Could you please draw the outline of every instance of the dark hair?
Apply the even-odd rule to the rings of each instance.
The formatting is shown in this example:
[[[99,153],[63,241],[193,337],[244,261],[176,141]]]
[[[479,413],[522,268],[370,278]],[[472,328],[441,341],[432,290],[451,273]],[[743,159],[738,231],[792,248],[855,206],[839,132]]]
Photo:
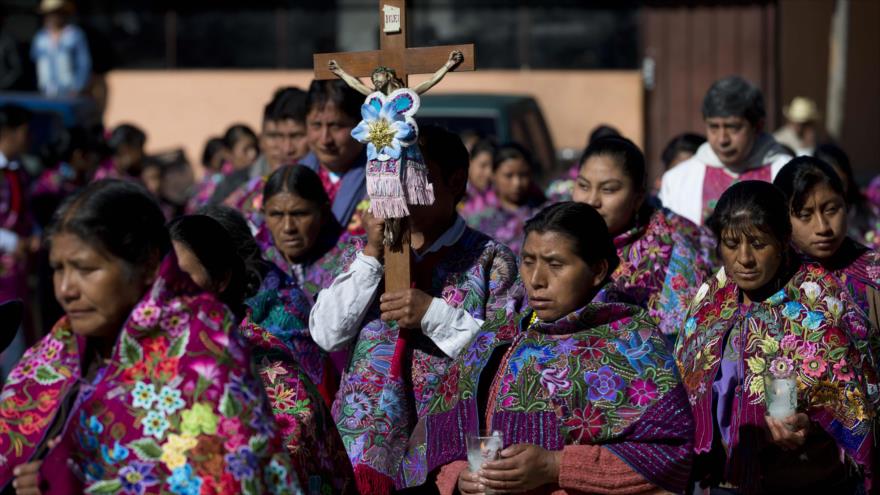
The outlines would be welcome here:
[[[497,151],[497,147],[495,143],[491,140],[487,139],[481,139],[475,143],[472,148],[470,154],[471,160],[477,156],[482,153],[488,153],[494,158]]]
[[[107,145],[114,153],[122,145],[127,145],[136,148],[143,148],[146,142],[146,134],[139,128],[131,124],[126,123],[118,126],[113,130],[110,137],[107,141]]]
[[[419,137],[418,141],[420,150],[426,161],[430,161],[438,165],[443,179],[447,185],[456,172],[463,170],[466,176],[470,161],[468,152],[461,139],[458,135],[444,128],[434,125],[427,125],[419,127]]]
[[[606,124],[600,124],[593,129],[590,134],[588,140],[587,145],[599,139],[607,137],[621,137],[622,135],[619,130],[614,127],[610,126]]]
[[[706,137],[702,135],[694,133],[683,133],[672,138],[667,144],[662,152],[661,158],[667,171],[671,167],[672,162],[679,153],[684,152],[695,154],[700,146],[706,142]]]
[[[227,149],[231,151],[236,143],[240,141],[244,138],[250,138],[255,144],[258,143],[257,136],[251,128],[244,124],[233,124],[228,128],[223,137],[223,143]]]
[[[534,162],[530,152],[524,147],[517,143],[507,143],[497,148],[496,152],[493,157],[493,161],[492,168],[493,172],[497,170],[502,163],[508,160],[517,159],[523,160],[526,164],[531,172],[535,172]]]
[[[263,188],[263,202],[264,206],[273,196],[283,192],[287,192],[312,202],[320,207],[330,205],[329,197],[326,192],[317,173],[305,166],[299,165],[287,165],[280,167],[270,174]]]
[[[703,118],[736,116],[745,118],[752,126],[755,126],[766,117],[763,94],[760,90],[744,79],[738,76],[731,76],[717,81],[710,87],[703,100],[702,109]]]
[[[211,163],[214,157],[224,149],[225,145],[223,139],[219,137],[213,137],[208,139],[205,145],[201,160],[202,165],[207,169],[211,169]]]
[[[788,246],[792,231],[786,199],[782,191],[771,183],[762,181],[750,180],[734,184],[723,193],[717,203],[715,210],[707,220],[707,225],[715,236],[719,246],[721,245],[721,235],[726,230],[742,232],[755,228],[773,236],[783,246]]]
[[[307,96],[306,113],[316,109],[322,109],[329,103],[335,104],[337,108],[356,122],[361,119],[361,114],[360,109],[365,97],[351,88],[344,81],[338,80],[313,80],[309,88]]]
[[[304,124],[308,108],[306,104],[307,96],[306,92],[299,88],[295,87],[283,87],[276,91],[271,101],[264,107],[263,121],[277,122],[287,120],[293,120]]]
[[[524,239],[532,232],[543,233],[554,232],[568,237],[575,244],[575,253],[587,264],[593,266],[603,260],[607,261],[608,265],[607,275],[609,278],[619,264],[619,259],[611,236],[608,231],[605,221],[595,209],[588,205],[575,202],[568,201],[554,204],[543,209],[525,223],[524,232]]]
[[[143,186],[129,181],[107,179],[91,183],[81,191],[67,199],[55,213],[48,231],[48,238],[61,233],[72,233],[83,240],[136,267],[147,267],[152,263],[158,263],[171,246],[164,216],[157,202]]]
[[[66,128],[57,133],[50,142],[45,145],[44,152],[46,163],[56,163],[59,161],[69,162],[72,156],[75,151],[92,152],[99,153],[102,148],[102,144],[100,137],[100,133],[93,130],[89,130],[81,126],[73,126],[75,127]]]
[[[207,216],[218,222],[228,233],[238,256],[244,261],[246,274],[245,299],[256,294],[260,287],[265,270],[265,262],[262,256],[262,251],[252,235],[249,225],[243,215],[236,209],[223,205],[209,205],[198,210],[197,214]]]
[[[787,197],[790,213],[796,213],[802,209],[809,193],[819,184],[826,184],[835,192],[845,199],[845,188],[840,178],[831,166],[818,158],[807,156],[799,156],[788,162],[778,173],[773,183]]]
[[[204,267],[213,282],[228,280],[227,285],[218,296],[221,301],[228,306],[239,317],[243,312],[244,302],[247,285],[247,275],[244,260],[239,257],[231,235],[218,221],[205,215],[187,215],[176,219],[169,223],[168,229],[172,240],[183,244],[190,249]]]
[[[625,175],[629,177],[636,189],[641,192],[646,191],[646,166],[644,156],[638,146],[628,139],[621,137],[611,137],[597,139],[585,149],[581,157],[580,163],[582,168],[587,160],[594,156],[608,156],[614,159],[622,169]]]
[[[33,116],[32,112],[21,106],[13,104],[8,104],[0,106],[0,134],[1,136],[4,129],[16,129],[25,125],[29,124]]]

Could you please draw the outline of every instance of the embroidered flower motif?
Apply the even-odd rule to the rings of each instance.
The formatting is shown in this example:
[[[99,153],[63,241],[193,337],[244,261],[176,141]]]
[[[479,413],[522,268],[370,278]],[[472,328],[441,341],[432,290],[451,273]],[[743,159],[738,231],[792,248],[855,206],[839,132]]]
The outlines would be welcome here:
[[[655,383],[649,379],[637,379],[632,381],[628,391],[628,395],[632,404],[639,406],[646,406],[656,399],[658,395],[657,391],[657,387]]]
[[[180,428],[183,433],[195,437],[202,433],[209,435],[215,435],[217,431],[218,418],[213,412],[210,404],[202,402],[193,405],[190,409],[186,410],[181,413],[182,419]]]
[[[167,467],[171,472],[187,463],[186,462],[185,452],[196,447],[198,442],[194,437],[186,435],[169,434],[167,441],[162,446],[162,453],[160,459]]]
[[[718,282],[718,287],[719,289],[725,287],[728,279],[724,269],[723,266],[716,274],[716,278]]]
[[[804,293],[807,299],[811,304],[815,302],[818,298],[821,292],[820,286],[815,282],[810,281],[806,281],[801,284],[800,288]]]
[[[161,311],[159,307],[155,305],[152,301],[148,301],[137,306],[132,314],[132,320],[136,325],[149,328],[155,326],[158,322],[161,315]]]
[[[287,487],[288,469],[279,463],[277,459],[273,457],[270,463],[264,469],[264,474],[269,490],[273,493],[282,493],[283,489]]]
[[[219,376],[219,370],[214,360],[206,358],[204,359],[196,359],[190,366],[191,369],[208,382],[214,382]]]
[[[696,294],[694,300],[694,305],[698,304],[704,299],[707,294],[709,290],[709,283],[703,283]]]
[[[833,365],[833,369],[835,377],[842,382],[846,382],[850,381],[854,378],[854,374],[852,369],[848,363],[845,358],[841,358],[838,362]]]
[[[827,368],[826,362],[820,357],[810,355],[805,358],[801,367],[803,371],[806,375],[817,379],[823,375]]]
[[[684,330],[685,328],[685,336],[690,337],[688,336],[692,335],[696,328],[696,319],[693,317],[691,317],[686,320]]]
[[[248,446],[244,446],[232,453],[226,454],[224,458],[227,464],[226,469],[237,480],[248,479],[253,477],[259,466],[257,457],[253,453]]]
[[[789,319],[796,319],[800,316],[800,312],[805,308],[801,303],[794,301],[788,301],[784,306],[782,312],[783,316]]]
[[[801,356],[805,358],[814,356],[818,351],[818,345],[813,342],[803,342],[797,351]]]
[[[784,301],[786,296],[784,289],[780,290],[768,298],[767,301],[769,304],[776,305],[780,304]]]
[[[152,436],[159,440],[163,438],[165,431],[169,428],[170,424],[162,414],[155,411],[150,411],[142,421],[143,433],[146,436]]]
[[[132,392],[133,406],[145,409],[149,409],[158,398],[156,393],[154,384],[148,384],[142,381],[138,381],[135,386]]]
[[[836,318],[842,314],[843,308],[842,302],[838,298],[831,296],[825,296],[824,300],[828,308],[830,313]]]
[[[577,443],[588,443],[599,436],[605,423],[603,411],[599,408],[595,408],[588,404],[582,409],[574,409],[564,423],[565,427],[569,429],[569,436]]]
[[[451,286],[446,286],[448,287],[444,288],[441,294],[441,298],[449,305],[455,307],[460,307],[464,301],[466,297],[467,292],[465,290]]]
[[[47,341],[43,347],[40,358],[47,363],[53,363],[63,351],[64,347],[63,343],[57,340],[52,339]]]
[[[553,397],[560,391],[568,390],[571,386],[571,382],[567,378],[570,369],[567,366],[561,369],[551,368],[542,369],[540,373],[541,374],[540,381],[541,385],[546,388],[549,397]]]
[[[589,371],[585,373],[585,378],[586,384],[589,388],[589,397],[591,401],[604,400],[613,400],[617,397],[617,392],[623,388],[624,384],[624,380],[612,371],[610,367],[603,366],[596,372]]]
[[[783,350],[786,351],[791,351],[797,348],[800,341],[796,335],[792,334],[786,334],[782,339],[780,343]]]
[[[815,311],[808,311],[803,320],[803,325],[807,328],[811,330],[819,328],[824,321],[824,317],[823,313]]]
[[[188,464],[187,464],[172,471],[172,475],[168,480],[169,488],[172,493],[179,495],[199,495],[202,484],[202,479],[194,475],[192,467]]]
[[[127,458],[129,454],[129,450],[122,446],[117,440],[111,450],[107,445],[101,445],[101,454],[107,464],[115,464]]]
[[[121,489],[122,493],[129,494],[143,495],[148,487],[156,485],[160,482],[152,472],[155,464],[138,461],[134,461],[129,463],[119,471],[118,478],[121,485]]]
[[[163,386],[159,394],[157,404],[157,408],[166,415],[170,415],[174,413],[185,406],[185,401],[182,399],[180,391],[167,386]]]
[[[165,316],[161,321],[161,327],[170,335],[174,337],[179,336],[181,332],[188,324],[190,316],[187,312],[176,312]]]
[[[793,361],[789,358],[783,357],[776,357],[771,363],[770,370],[774,377],[778,379],[789,378],[791,375],[794,369]]]

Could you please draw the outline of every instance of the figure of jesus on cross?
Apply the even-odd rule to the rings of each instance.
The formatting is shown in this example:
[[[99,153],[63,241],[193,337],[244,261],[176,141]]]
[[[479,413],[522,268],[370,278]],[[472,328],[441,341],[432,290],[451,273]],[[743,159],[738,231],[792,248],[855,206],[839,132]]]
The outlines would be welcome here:
[[[367,144],[368,157],[367,172],[367,190],[370,197],[372,215],[386,220],[385,251],[386,291],[408,289],[411,283],[410,250],[407,228],[408,204],[428,205],[433,202],[433,190],[427,176],[427,171],[417,145],[418,130],[413,117],[419,106],[418,96],[437,84],[449,70],[473,70],[473,44],[416,48],[407,48],[405,0],[380,1],[380,50],[374,51],[320,54],[314,56],[316,79],[341,78],[351,87],[366,96],[363,112],[364,120],[351,132],[354,138]],[[408,74],[432,73],[433,77],[411,90],[408,86]],[[357,77],[370,77],[373,90],[363,84]]]

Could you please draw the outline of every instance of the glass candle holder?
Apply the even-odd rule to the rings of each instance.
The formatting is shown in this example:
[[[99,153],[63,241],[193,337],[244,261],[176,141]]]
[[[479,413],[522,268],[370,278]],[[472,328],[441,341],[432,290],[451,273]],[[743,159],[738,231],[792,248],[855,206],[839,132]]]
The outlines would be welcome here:
[[[797,380],[794,376],[782,378],[778,378],[771,373],[764,374],[764,386],[766,407],[769,416],[778,419],[783,419],[791,416],[796,413],[797,405]]]
[[[493,431],[491,436],[467,435],[466,440],[467,454],[470,472],[475,472],[479,471],[485,462],[496,460],[500,458],[500,452],[503,448],[503,438],[501,432],[497,431]]]

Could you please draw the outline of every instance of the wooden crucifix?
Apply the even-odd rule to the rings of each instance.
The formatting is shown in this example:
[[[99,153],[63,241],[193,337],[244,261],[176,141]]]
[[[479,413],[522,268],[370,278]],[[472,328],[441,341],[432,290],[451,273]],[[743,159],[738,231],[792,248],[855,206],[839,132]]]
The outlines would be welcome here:
[[[389,95],[395,89],[408,87],[408,75],[413,74],[435,73],[433,78],[415,88],[417,93],[424,92],[439,81],[448,70],[474,70],[474,45],[470,44],[411,48],[407,46],[406,0],[379,0],[380,30],[380,50],[370,51],[314,54],[313,59],[316,80],[342,78],[350,86],[366,95],[375,90]],[[408,217],[402,217],[400,222],[399,239],[389,243],[386,234],[385,261],[385,290],[389,292],[410,289],[412,280]],[[360,82],[359,77],[370,77],[376,88],[372,91]],[[384,73],[377,76],[377,69],[384,69]],[[434,200],[432,191],[430,200],[427,204]]]

